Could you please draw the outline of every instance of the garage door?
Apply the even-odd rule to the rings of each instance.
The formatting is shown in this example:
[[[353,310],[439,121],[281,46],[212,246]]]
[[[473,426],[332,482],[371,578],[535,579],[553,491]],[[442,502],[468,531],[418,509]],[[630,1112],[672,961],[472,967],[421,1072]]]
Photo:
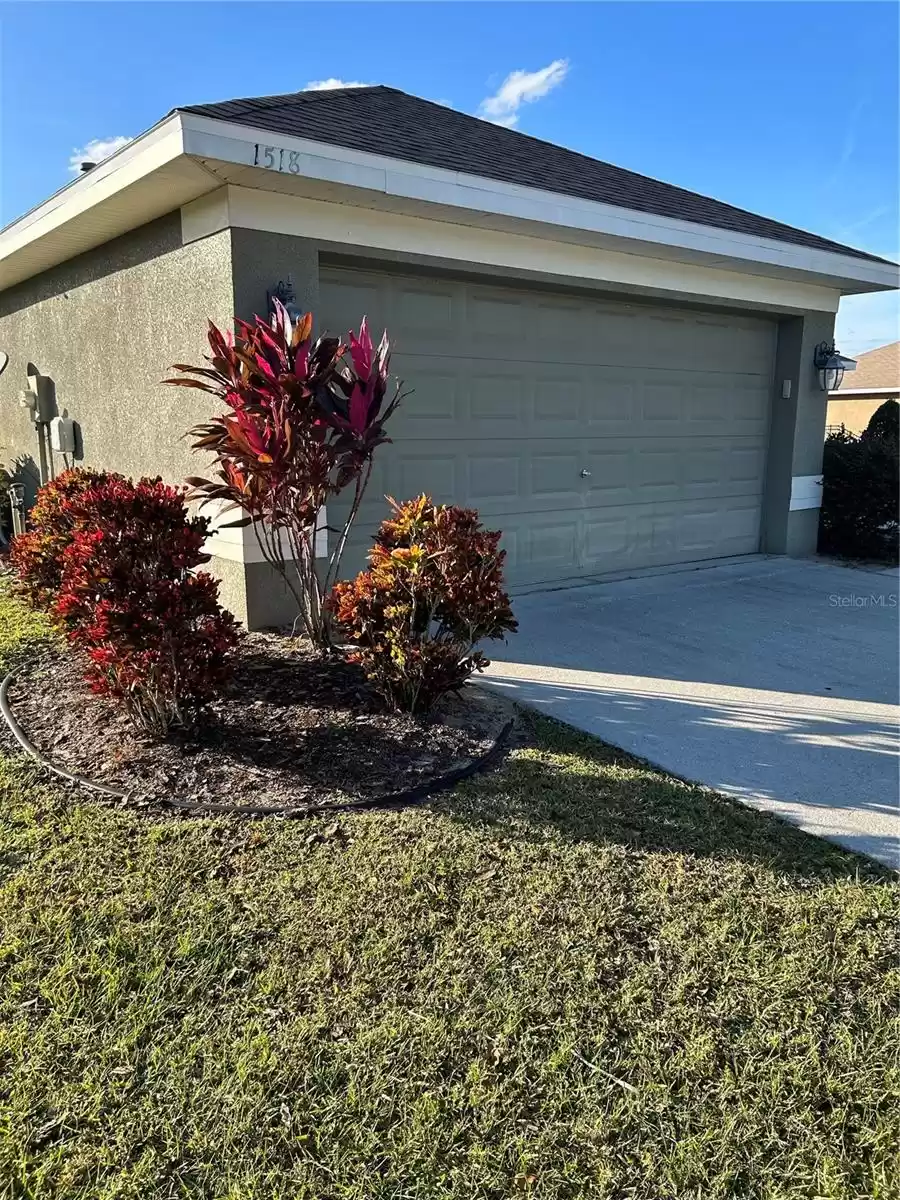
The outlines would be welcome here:
[[[579,298],[529,288],[495,287],[469,281],[329,267],[322,270],[320,312],[323,329],[346,331],[366,313],[376,337],[386,325],[395,345],[392,367],[414,392],[390,421],[393,444],[378,452],[372,481],[344,566],[357,569],[385,508],[384,494],[404,499],[424,491],[441,501],[476,507],[489,527],[503,529],[510,583],[527,584],[757,551],[775,337],[774,324],[761,319]]]

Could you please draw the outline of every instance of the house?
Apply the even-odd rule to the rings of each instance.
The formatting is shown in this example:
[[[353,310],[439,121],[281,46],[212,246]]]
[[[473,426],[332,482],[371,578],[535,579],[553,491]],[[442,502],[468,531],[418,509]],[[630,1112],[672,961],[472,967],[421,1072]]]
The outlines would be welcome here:
[[[900,340],[858,355],[856,367],[852,375],[846,376],[840,390],[829,392],[827,410],[827,430],[838,429],[842,426],[850,432],[858,434],[865,430],[872,415],[888,399],[900,401]]]
[[[56,407],[76,420],[83,461],[135,474],[159,472],[175,482],[202,469],[180,434],[209,414],[205,394],[160,386],[174,362],[200,362],[208,316],[220,325],[267,310],[267,293],[291,276],[301,308],[314,310],[320,330],[345,331],[366,313],[378,333],[385,324],[395,342],[394,368],[414,392],[391,421],[392,444],[381,451],[345,565],[358,568],[389,494],[403,499],[425,489],[440,500],[476,506],[489,526],[503,528],[512,586],[554,585],[594,576],[764,552],[799,555],[814,553],[826,399],[813,366],[816,347],[830,340],[841,295],[897,288],[898,267],[872,255],[383,86],[253,98],[181,108],[0,232],[0,346],[12,359],[0,382],[0,441],[7,457],[35,455],[35,430],[16,400],[28,363],[54,382]],[[210,546],[226,603],[252,626],[285,616],[284,602],[246,531],[214,534]]]

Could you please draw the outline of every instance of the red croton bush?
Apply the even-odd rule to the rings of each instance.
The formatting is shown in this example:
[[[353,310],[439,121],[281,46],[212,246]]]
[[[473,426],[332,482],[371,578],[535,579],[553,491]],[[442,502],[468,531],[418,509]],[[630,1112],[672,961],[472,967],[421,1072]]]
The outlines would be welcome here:
[[[222,332],[210,321],[208,368],[176,363],[174,369],[194,378],[173,378],[166,383],[197,388],[216,396],[229,410],[191,431],[195,450],[214,454],[216,479],[189,478],[195,495],[245,514],[232,524],[252,525],[264,558],[280,574],[295,599],[304,630],[315,646],[325,650],[330,643],[325,597],[338,575],[343,549],[369,479],[374,450],[388,440],[384,427],[401,397],[398,384],[388,400],[390,348],[386,333],[375,349],[364,318],[358,335],[350,333],[348,342],[327,335],[312,341],[312,314],[305,314],[294,324],[278,301],[270,323],[258,316],[253,323],[236,320],[237,336]],[[328,500],[350,486],[354,490],[345,521],[335,532],[328,561],[317,569],[315,554],[316,526]]]
[[[31,512],[28,532],[14,539],[10,559],[21,589],[35,605],[48,609],[64,626],[72,643],[86,651],[89,662],[88,678],[95,690],[120,699],[141,729],[163,737],[173,724],[191,725],[199,709],[226,684],[238,631],[233,618],[219,607],[217,581],[194,568],[209,559],[201,550],[210,526],[205,518],[188,518],[184,493],[151,478],[135,483],[119,475],[75,467],[42,487]]]
[[[112,696],[123,703],[138,726],[153,736],[164,737],[173,725],[191,727],[200,709],[227,683],[238,632],[233,616],[219,608],[217,580],[194,569],[210,557],[201,551],[210,524],[204,518],[188,518],[183,491],[147,478],[137,483],[115,476],[102,479],[68,499],[62,507],[75,532],[63,552],[60,586],[53,610],[65,625],[71,643],[86,652],[90,665],[87,675],[95,691]]]
[[[371,683],[392,707],[412,712],[427,711],[442,695],[459,689],[474,672],[483,670],[488,661],[476,645],[486,639],[498,639],[518,628],[502,581],[505,552],[499,549],[500,533],[483,530],[476,510],[437,505],[423,495],[402,505],[391,500],[395,515],[380,525],[370,557],[371,567],[351,582],[337,583],[328,602],[343,635],[355,647],[353,658],[362,665]]]
[[[55,603],[61,581],[63,553],[73,539],[80,517],[71,504],[84,492],[112,478],[107,473],[85,468],[68,469],[39,489],[34,505],[29,514],[28,531],[13,540],[10,552],[10,564],[17,578],[19,591],[36,607],[48,609]]]

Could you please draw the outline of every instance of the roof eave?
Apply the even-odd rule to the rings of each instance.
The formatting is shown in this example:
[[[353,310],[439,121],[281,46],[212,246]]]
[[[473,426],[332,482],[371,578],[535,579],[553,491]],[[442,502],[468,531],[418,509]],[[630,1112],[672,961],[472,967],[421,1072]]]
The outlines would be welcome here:
[[[179,114],[172,114],[0,230],[0,292],[159,217],[219,186],[218,181],[185,152],[183,123]]]
[[[754,273],[803,277],[850,294],[900,288],[900,266],[787,243],[622,208],[337,146],[268,132],[176,109],[162,122],[0,232],[0,290],[179,207],[227,182],[276,190],[303,182],[345,190],[349,201],[361,203],[376,193],[380,202],[449,213],[459,223],[482,223],[493,220],[541,231],[539,235],[606,240],[636,254],[663,254]]]

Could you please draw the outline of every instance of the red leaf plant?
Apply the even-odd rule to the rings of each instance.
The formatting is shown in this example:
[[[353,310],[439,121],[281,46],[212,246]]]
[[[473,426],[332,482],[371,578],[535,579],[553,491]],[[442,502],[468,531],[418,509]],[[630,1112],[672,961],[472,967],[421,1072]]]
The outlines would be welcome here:
[[[434,504],[426,495],[401,504],[391,500],[395,515],[381,524],[370,554],[370,568],[351,581],[337,583],[329,599],[341,631],[354,648],[353,660],[361,663],[370,681],[391,707],[413,712],[427,711],[444,693],[458,690],[474,672],[481,671],[489,663],[477,644],[486,639],[498,639],[518,628],[502,581],[505,552],[499,549],[500,533],[482,529],[476,510]]]
[[[253,323],[237,320],[234,338],[210,322],[208,338],[212,353],[205,368],[176,363],[174,369],[189,376],[164,382],[203,389],[226,404],[228,411],[191,430],[194,450],[215,455],[215,479],[191,478],[192,496],[245,514],[231,525],[251,525],[264,558],[281,576],[296,601],[303,629],[314,645],[323,651],[331,646],[329,614],[324,601],[338,576],[342,555],[370,476],[374,450],[388,440],[384,427],[402,396],[397,382],[388,400],[390,347],[386,332],[375,349],[364,318],[358,335],[350,333],[348,343],[327,335],[312,341],[312,314],[305,314],[294,324],[278,300],[270,323],[257,315]],[[353,500],[343,526],[335,530],[324,569],[317,569],[315,550],[317,524],[329,498],[352,486]]]
[[[210,574],[194,569],[209,559],[201,550],[210,528],[206,518],[188,518],[184,491],[147,478],[137,482],[113,476],[73,497],[68,506],[78,528],[63,554],[62,582],[54,611],[66,627],[70,641],[86,652],[90,665],[87,676],[94,690],[120,700],[137,726],[154,737],[165,737],[172,726],[192,727],[204,705],[222,691],[229,678],[238,631],[234,618],[218,605],[218,583]]]
[[[75,467],[66,470],[40,488],[28,518],[28,530],[13,539],[10,554],[10,565],[17,578],[17,588],[36,608],[49,609],[55,602],[61,581],[64,551],[74,537],[80,519],[70,503],[88,490],[116,476],[88,468]]]

